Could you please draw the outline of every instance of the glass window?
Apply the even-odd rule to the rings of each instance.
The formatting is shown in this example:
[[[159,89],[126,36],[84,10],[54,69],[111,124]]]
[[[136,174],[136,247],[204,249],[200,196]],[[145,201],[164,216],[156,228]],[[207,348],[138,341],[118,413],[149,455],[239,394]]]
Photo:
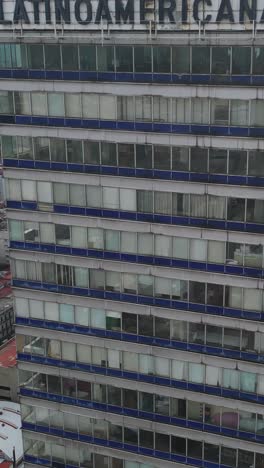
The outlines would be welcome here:
[[[44,46],[45,54],[45,66],[47,69],[54,70],[60,70],[61,68],[60,46],[61,45],[46,45]]]
[[[105,276],[104,271],[96,270],[90,270],[90,286],[92,289],[96,289],[103,290],[105,285],[105,279],[104,281]]]
[[[262,177],[264,176],[264,151],[249,151],[248,170],[248,174],[249,176]]]
[[[119,198],[119,190],[118,188],[110,187],[103,187],[103,206],[104,208],[113,209],[119,209],[120,205]]]
[[[84,144],[84,164],[100,164],[100,159],[99,142],[91,141],[85,141]]]
[[[88,228],[88,248],[97,249],[102,250],[104,247],[103,229],[92,228]]]
[[[189,439],[188,440],[188,456],[191,457],[195,458],[202,459],[202,447],[203,443],[202,442]]]
[[[236,175],[245,175],[247,170],[247,153],[246,151],[234,150],[230,150],[229,153],[229,174]]]
[[[139,445],[142,447],[153,449],[154,447],[154,433],[151,431],[140,429],[139,430]]]
[[[57,138],[54,138],[50,139],[50,146],[51,160],[55,162],[66,162],[66,156],[65,141],[62,139]]]
[[[215,74],[227,75],[230,74],[230,66],[231,48],[229,47],[212,47],[212,73]]]
[[[68,92],[64,94],[65,106],[65,113],[66,117],[80,117],[82,116],[81,95],[76,93],[68,93]]]
[[[138,168],[151,169],[152,167],[152,146],[150,145],[136,145],[136,167]]]
[[[72,234],[71,239],[71,243],[73,248],[81,248],[86,249],[87,247],[87,229],[82,227],[74,226],[72,226],[71,231]]]
[[[119,72],[133,72],[133,48],[130,46],[116,46],[115,51],[116,49],[116,71]]]
[[[205,98],[193,98],[191,104],[192,102],[192,123],[203,124],[209,124],[210,120],[209,105],[210,104],[209,99]]]
[[[2,154],[3,158],[16,158],[17,156],[17,138],[12,136],[4,136],[4,134],[1,138],[2,142]]]
[[[80,63],[80,69],[83,71],[95,71],[96,69],[96,46],[94,45],[79,45]]]
[[[86,186],[86,194],[87,206],[90,207],[101,207],[101,187],[91,186],[92,187]]]
[[[33,155],[32,138],[30,137],[19,137],[18,135],[17,140],[17,144],[18,158],[22,159],[31,160],[33,159]]]
[[[170,146],[154,146],[154,168],[157,169],[165,170],[169,170],[172,168],[171,167]]]
[[[101,151],[102,165],[116,166],[117,164],[117,159],[116,144],[114,143],[102,142],[101,145]]]
[[[16,114],[25,115],[31,115],[30,92],[14,92],[15,110]],[[4,93],[0,93],[0,105],[1,113],[13,113],[12,93],[6,92],[2,92]],[[35,95],[41,94],[42,93],[32,93],[32,100]],[[46,109],[46,105],[44,102],[44,110]],[[43,109],[39,111],[43,113]],[[47,112],[44,113],[47,115]]]
[[[115,71],[114,70],[114,66],[115,62],[114,57],[114,47],[112,46],[97,46],[97,53],[98,67],[98,71],[111,72]]]
[[[121,251],[124,252],[135,254],[137,251],[137,238],[136,233],[130,232],[121,232]]]
[[[69,203],[68,198],[68,185],[63,183],[54,183],[53,186],[54,202],[60,204],[67,204]]]
[[[190,197],[190,214],[191,216],[205,218],[207,215],[207,199],[205,195],[195,195],[191,194]]]
[[[171,193],[169,192],[154,192],[154,211],[155,213],[172,215],[171,214],[171,210],[172,209],[171,202]]]
[[[118,154],[119,166],[124,167],[133,167],[135,166],[134,157],[134,145],[132,144],[118,144]]]
[[[37,137],[33,139],[34,151],[35,159],[38,160],[44,161],[48,161],[50,160],[49,143],[49,138],[41,137]]]
[[[197,47],[192,47],[192,73],[197,74],[206,74],[210,73],[210,47],[209,47],[195,46]]]
[[[142,73],[150,73],[151,71],[151,47],[149,46],[143,47],[145,46],[137,46],[135,47],[134,48],[134,62],[135,72]]]
[[[186,455],[187,440],[184,438],[175,436],[171,436],[171,449],[172,453],[175,453],[180,454],[184,456]]]
[[[153,239],[154,239],[152,234],[138,233],[137,245],[138,253],[138,254],[147,255],[153,255]]]
[[[189,284],[189,301],[195,303],[199,303],[204,304],[205,302],[205,284],[203,283],[192,281],[190,281]]]
[[[255,74],[264,75],[264,48],[262,47],[255,47],[253,50],[253,68],[252,73]]]
[[[232,48],[232,74],[236,74],[240,75],[245,74],[250,74],[251,62],[251,47],[241,47],[237,46]]]
[[[56,243],[62,245],[66,245],[64,246],[70,245],[70,227],[66,225],[55,225],[55,229]]]
[[[190,73],[190,52],[191,48],[189,46],[187,47],[182,46],[180,47],[172,47],[172,72],[175,73],[179,74]]]
[[[139,190],[137,190],[137,210],[140,212],[152,213],[153,211],[153,192],[149,191]]]
[[[122,325],[123,331],[130,333],[137,333],[137,315],[125,313],[123,313],[122,316]]]
[[[62,52],[62,59],[63,69],[66,70],[78,70],[79,66],[78,61],[78,49],[76,45],[63,45],[61,46]]]
[[[49,115],[52,116],[60,116],[64,117],[65,116],[64,99],[64,93],[53,93],[49,92],[48,95],[48,105]]]
[[[212,173],[226,174],[227,172],[227,152],[226,150],[211,148],[209,151],[209,172]]]
[[[247,221],[259,223],[263,223],[264,219],[264,201],[262,200],[253,200],[249,199],[248,201],[247,199]]]
[[[153,72],[156,73],[170,73],[171,71],[171,51],[170,47],[159,47],[155,46],[152,50],[153,50]]]
[[[153,317],[149,316],[140,316],[139,314],[138,321],[138,333],[139,335],[148,336],[153,336],[153,328],[154,326]]]
[[[155,317],[155,336],[160,337],[158,338],[170,339],[170,320],[168,319],[163,318]]]
[[[29,68],[34,69],[43,69],[44,67],[44,58],[43,45],[41,44],[28,44],[27,47],[27,51],[29,66]]]
[[[195,172],[206,173],[208,170],[208,152],[207,148],[203,148],[193,147],[191,149],[191,169],[190,167],[191,172]]]
[[[107,391],[108,393],[108,404],[113,405],[122,406],[122,401],[121,388],[115,387],[111,385],[108,385]]]
[[[251,109],[250,120],[251,125],[258,126],[262,126],[263,124],[264,103],[264,101],[259,99],[257,100],[252,100],[251,103]]]
[[[90,93],[91,94],[82,94],[82,101],[83,117],[85,118],[92,119],[98,119],[99,117],[99,95],[94,94]]]
[[[195,343],[204,344],[205,336],[205,325],[201,323],[194,323],[190,322],[189,325],[189,339],[190,343]]]
[[[85,192],[85,188],[83,185],[71,184],[70,183],[69,187],[70,205],[77,206],[84,206],[86,205]]]
[[[159,433],[155,433],[155,450],[158,450],[164,452],[170,452],[170,436],[166,434]]]
[[[172,147],[172,170],[179,171],[189,171],[189,148],[187,147],[182,147],[176,148],[178,147]]]
[[[226,99],[212,99],[211,104],[211,122],[212,124],[221,125],[228,125],[229,119],[229,101]]]
[[[153,277],[146,275],[138,275],[138,294],[141,295],[149,296],[153,296]]]
[[[83,162],[82,153],[82,142],[79,140],[66,140],[67,155],[67,159],[69,163],[81,163]]]
[[[227,218],[228,220],[239,221],[244,221],[245,219],[245,201],[244,199],[236,198],[228,198],[227,203]]]
[[[128,408],[137,409],[137,391],[135,390],[123,389],[123,403],[124,407]]]
[[[210,346],[217,346],[222,347],[222,341],[223,329],[220,327],[210,325],[206,325],[206,344]]]
[[[117,251],[117,253],[120,249],[120,235],[119,231],[109,230],[105,230],[105,249],[108,250],[113,251]]]
[[[207,303],[210,305],[222,306],[223,304],[224,289],[223,285],[216,284],[212,284],[208,283],[207,286]]]
[[[231,125],[246,126],[248,125],[249,109],[249,102],[244,100],[232,100],[231,103]]]
[[[48,113],[47,108],[47,94],[45,93],[37,93],[35,92],[31,94],[32,104],[32,114],[34,115],[38,115],[47,116]]]
[[[233,467],[237,466],[236,465],[236,449],[235,449],[228,447],[221,446],[221,464]]]
[[[15,106],[17,115],[18,114],[30,114],[30,104],[29,93],[24,93],[14,92]],[[0,114],[12,114],[14,113],[12,92],[5,91],[1,91],[0,94]]]

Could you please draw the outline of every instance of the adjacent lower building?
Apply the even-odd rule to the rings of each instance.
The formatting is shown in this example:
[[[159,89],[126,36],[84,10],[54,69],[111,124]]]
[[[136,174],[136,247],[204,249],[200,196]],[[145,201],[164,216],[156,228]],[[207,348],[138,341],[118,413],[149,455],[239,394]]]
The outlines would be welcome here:
[[[17,0],[0,3],[0,124],[16,320],[16,330],[25,466],[112,468],[264,468],[264,308],[263,295],[264,195],[264,42],[261,6],[244,2],[199,2],[154,2],[60,1],[28,4]]]

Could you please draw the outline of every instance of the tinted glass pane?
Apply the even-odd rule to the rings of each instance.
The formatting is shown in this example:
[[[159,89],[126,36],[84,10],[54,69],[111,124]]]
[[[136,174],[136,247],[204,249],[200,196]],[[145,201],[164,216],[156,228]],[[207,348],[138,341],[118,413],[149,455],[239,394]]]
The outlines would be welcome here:
[[[247,155],[246,151],[240,151],[238,150],[236,151],[233,150],[229,152],[229,174],[238,175],[244,175],[246,174],[247,166]]]
[[[152,147],[149,145],[136,145],[136,167],[141,168],[148,169],[152,168]]]
[[[243,199],[233,198],[229,198],[228,201],[228,209],[227,216],[228,220],[240,221],[244,221],[245,215],[245,200]]]
[[[171,60],[170,59],[170,48],[168,47],[153,47],[153,72],[160,73],[170,73],[170,68],[171,70],[170,64]]]
[[[259,74],[263,75],[264,73],[264,48],[262,47],[255,47],[253,51],[253,74]]]
[[[97,50],[98,70],[99,71],[114,71],[114,47],[111,46],[107,47],[99,47],[98,45]]]
[[[141,47],[135,47],[134,50],[134,60],[135,72],[140,72],[142,73],[151,72],[151,47],[143,47],[139,46]]]
[[[227,170],[227,151],[225,150],[211,149],[209,151],[209,172],[212,173],[226,174]]]
[[[189,148],[187,147],[182,147],[176,148],[178,147],[173,147],[172,150],[172,170],[179,171],[189,171]]]
[[[192,72],[197,74],[210,73],[210,48],[208,47],[193,47],[192,50]]]
[[[190,52],[191,48],[189,47],[173,47],[172,50],[172,72],[181,74],[184,73],[190,73]]]
[[[221,74],[225,75],[230,73],[230,63],[231,49],[228,47],[213,47],[212,50],[212,73],[215,74]]]
[[[107,143],[107,142],[101,144],[101,153],[102,165],[116,166],[117,165],[117,161],[116,146],[114,143]]]
[[[249,74],[250,72],[251,58],[251,48],[249,47],[233,47],[232,52],[232,73],[235,74]]]
[[[132,144],[119,144],[118,146],[118,150],[119,166],[124,167],[134,167],[134,145]]]
[[[171,167],[170,160],[170,147],[166,146],[155,146],[154,149],[154,168],[157,169],[170,170],[170,165]]]
[[[207,172],[208,168],[207,166],[208,164],[208,153],[207,149],[193,147],[192,149],[191,147],[191,172]]]
[[[63,45],[62,48],[62,57],[63,69],[66,70],[76,70],[79,68],[78,61],[78,50],[77,46],[71,45]]]
[[[58,45],[46,45],[44,46],[45,50],[45,68],[50,69],[58,70],[61,69],[60,47],[59,45]]]
[[[121,47],[117,46],[116,49],[116,71],[119,72],[132,72],[133,70],[133,51],[132,47],[125,46],[121,46]]]
[[[79,46],[80,62],[80,68],[81,70],[90,71],[95,71],[96,69],[96,49],[95,45],[81,45]]]
[[[250,151],[249,154],[248,170],[248,174],[251,176],[262,177],[264,176],[264,152],[262,151]]]
[[[28,56],[29,68],[36,69],[43,69],[44,67],[44,60],[43,45],[33,44],[35,45],[28,45],[27,49],[28,53]]]

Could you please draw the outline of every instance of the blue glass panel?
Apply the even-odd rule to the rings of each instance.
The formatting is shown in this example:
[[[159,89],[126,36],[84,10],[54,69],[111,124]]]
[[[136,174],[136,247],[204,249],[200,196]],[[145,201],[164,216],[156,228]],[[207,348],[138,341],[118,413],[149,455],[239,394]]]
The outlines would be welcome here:
[[[153,123],[153,127],[152,131],[154,132],[171,133],[172,129],[172,125],[168,123]]]
[[[62,78],[62,71],[56,70],[46,70],[46,79],[49,80],[61,80]]]
[[[21,122],[20,121],[20,116],[16,117],[12,115],[0,115],[0,123],[8,123],[12,124],[16,122],[17,123],[23,123]],[[31,124],[30,123],[30,117],[27,123]]]
[[[26,115],[16,115],[15,120],[16,124],[21,125],[30,125],[32,121],[33,124],[33,118],[30,117],[32,116]],[[48,118],[44,117],[45,122],[44,125],[46,125],[47,121],[47,119]],[[42,125],[42,123],[39,124]]]
[[[190,178],[189,176],[190,181],[207,182],[209,181],[209,174],[203,173],[190,173]]]
[[[3,161],[3,165],[7,167],[18,167],[20,162],[19,160],[15,159],[4,158]]]
[[[42,80],[46,79],[46,74],[44,70],[30,70],[29,68],[28,73],[28,78],[31,79],[38,80]]]
[[[12,72],[12,77],[15,79],[28,79],[28,70],[18,69],[13,69]]]
[[[18,163],[19,167],[23,168],[27,168],[34,169],[34,161],[30,160],[18,160]]]
[[[79,79],[82,81],[97,81],[98,78],[97,73],[98,72],[88,71],[80,71],[79,74]]]
[[[99,123],[99,127],[102,129],[116,129],[117,127],[117,122],[108,120],[101,120]]]
[[[27,123],[30,124],[30,120],[33,125],[45,126],[48,126],[48,118],[46,117],[39,117],[33,116],[30,118],[31,117],[27,117],[28,122]],[[22,122],[16,122],[19,123],[24,123]],[[24,121],[25,125],[26,123],[26,121]]]
[[[8,69],[4,69],[0,70],[0,78],[12,78],[12,70]]]
[[[150,73],[134,73],[134,79],[132,80],[139,82],[152,82],[152,77],[154,80],[154,73],[153,75]]]
[[[35,168],[38,169],[50,170],[51,166],[51,162],[47,161],[49,162],[43,161],[35,161]]]

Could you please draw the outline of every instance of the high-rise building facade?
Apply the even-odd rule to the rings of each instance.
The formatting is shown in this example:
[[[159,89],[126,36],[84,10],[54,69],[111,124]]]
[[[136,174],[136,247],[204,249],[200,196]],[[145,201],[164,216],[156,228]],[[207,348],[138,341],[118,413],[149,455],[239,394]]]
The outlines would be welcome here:
[[[25,466],[112,468],[264,468],[264,299],[263,295],[264,195],[264,19],[262,3],[248,0],[163,1],[151,0],[47,0],[39,2],[0,0],[0,118],[1,148],[4,167],[15,307]]]

